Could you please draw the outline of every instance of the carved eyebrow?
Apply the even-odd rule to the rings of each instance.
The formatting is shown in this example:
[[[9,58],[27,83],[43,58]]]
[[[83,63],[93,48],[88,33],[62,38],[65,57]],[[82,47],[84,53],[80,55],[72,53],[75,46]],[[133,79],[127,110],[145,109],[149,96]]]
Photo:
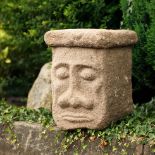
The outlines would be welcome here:
[[[93,66],[88,65],[78,64],[79,65],[75,65],[80,68],[81,66],[82,70],[84,68],[92,69],[96,71],[99,70]]]
[[[85,68],[93,69],[93,70],[97,71],[98,69],[96,67],[88,65],[80,64],[76,64],[75,66],[82,69]],[[55,69],[59,69],[57,68],[64,67],[69,68],[69,64],[65,63],[59,63],[53,66],[54,68]]]
[[[53,67],[56,69],[61,68],[59,67],[64,67],[69,68],[69,65],[65,63],[61,63],[57,64]]]

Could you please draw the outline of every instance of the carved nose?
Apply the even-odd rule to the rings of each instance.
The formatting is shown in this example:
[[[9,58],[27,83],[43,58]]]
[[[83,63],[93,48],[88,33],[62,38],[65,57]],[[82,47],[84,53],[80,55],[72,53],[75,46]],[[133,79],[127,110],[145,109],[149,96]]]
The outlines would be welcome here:
[[[69,86],[68,90],[67,90],[63,96],[61,98],[59,102],[59,106],[62,108],[67,108],[69,107],[76,108],[80,107],[82,103],[81,102],[78,96],[77,98],[76,95],[78,93],[77,88],[74,84],[75,83],[70,83]]]
[[[66,108],[70,107],[74,108],[78,108],[82,107],[88,109],[93,109],[94,104],[93,103],[91,99],[88,99],[83,96],[80,91],[79,88],[78,83],[79,85],[78,79],[73,75],[72,75],[69,80],[69,85],[68,89],[65,93],[63,97],[61,98],[59,102],[59,106],[62,108]]]
[[[63,100],[59,102],[60,107],[63,108],[72,107],[73,108],[77,108],[82,106],[82,102],[77,98],[75,97],[71,97],[73,98],[63,99]]]
[[[78,108],[82,107],[90,110],[93,109],[94,105],[92,100],[91,99],[87,99],[81,96],[82,97],[72,97],[72,98],[68,96],[69,97],[62,98],[58,103],[59,105],[62,109],[70,107],[75,108],[75,109]]]
[[[67,97],[68,95],[68,103],[69,105],[68,106],[75,108],[76,108],[80,107],[82,103],[81,102],[78,97],[76,97],[77,92],[78,94],[78,80],[74,74],[75,73],[71,73],[71,75],[69,81],[69,86],[67,94],[68,93]]]
[[[63,109],[69,107],[69,102],[67,101],[63,101],[65,100],[58,102],[59,106]]]
[[[82,106],[82,104],[80,100],[78,98],[74,97],[69,100],[69,105],[74,108],[77,108]]]

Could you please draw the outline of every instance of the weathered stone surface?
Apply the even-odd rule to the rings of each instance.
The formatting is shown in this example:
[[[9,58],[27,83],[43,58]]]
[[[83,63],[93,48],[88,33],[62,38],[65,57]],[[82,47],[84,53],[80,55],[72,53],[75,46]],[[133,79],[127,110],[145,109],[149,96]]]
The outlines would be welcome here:
[[[44,36],[46,44],[53,47],[77,47],[96,48],[109,48],[121,46],[126,46],[135,44],[137,41],[137,36],[135,32],[130,30],[115,30],[97,29],[68,29],[64,30],[58,30],[48,31]]]
[[[9,144],[11,143],[7,140],[5,139],[0,139],[0,155],[59,155],[71,155],[75,154],[82,155],[122,155],[120,154],[127,155],[140,155],[141,153],[147,155],[154,155],[153,151],[152,153],[153,147],[151,148],[147,145],[137,145],[135,142],[131,143],[129,140],[125,139],[121,142],[113,141],[111,145],[103,146],[102,143],[103,139],[95,139],[97,140],[91,142],[90,137],[86,137],[84,141],[79,140],[75,142],[65,151],[62,144],[64,138],[65,132],[61,131],[57,128],[54,128],[54,131],[49,131],[45,129],[38,124],[34,124],[23,122],[16,122],[14,125],[14,132],[17,138],[17,143],[13,144]],[[85,144],[86,148],[84,149],[83,147]],[[147,152],[146,150],[145,148],[147,148]]]
[[[29,108],[36,109],[42,107],[46,108],[50,110],[51,110],[52,102],[52,98],[51,81],[51,62],[47,63],[42,67],[40,72],[31,89],[29,92],[28,96],[27,107]]]
[[[11,144],[11,140],[6,140],[8,139],[3,138],[3,140],[0,140],[0,155],[48,155],[55,154],[55,152],[54,152],[57,148],[57,146],[54,141],[56,138],[58,130],[55,127],[55,131],[53,133],[49,133],[49,131],[46,131],[47,133],[45,134],[45,130],[42,126],[38,124],[34,124],[23,122],[16,122],[14,125],[14,134],[15,134],[17,138],[17,142],[15,144]],[[59,131],[59,134],[61,134],[61,131]],[[62,138],[60,136],[60,142]],[[63,134],[62,135],[63,137]]]
[[[48,45],[53,47],[52,76],[52,85],[53,101],[52,110],[54,119],[58,127],[62,129],[86,128],[97,129],[105,128],[108,124],[121,118],[125,115],[131,113],[133,108],[131,78],[131,45],[137,42],[137,37],[135,32],[127,30],[103,30],[77,29],[75,30],[60,30],[47,32],[45,35],[45,41]]]
[[[136,155],[143,155],[143,148],[144,146],[140,144],[138,146],[137,144],[136,151]]]

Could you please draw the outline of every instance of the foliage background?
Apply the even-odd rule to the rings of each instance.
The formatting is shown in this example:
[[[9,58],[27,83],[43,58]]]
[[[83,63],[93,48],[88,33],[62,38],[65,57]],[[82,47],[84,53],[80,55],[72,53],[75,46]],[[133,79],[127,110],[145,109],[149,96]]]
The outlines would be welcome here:
[[[42,65],[51,60],[51,52],[46,46],[43,40],[43,36],[45,32],[51,29],[78,28],[105,28],[112,29],[127,28],[137,31],[139,38],[139,42],[135,47],[133,53],[133,96],[135,102],[145,102],[155,95],[155,0],[113,0],[111,1],[105,0],[34,0],[1,0],[0,3],[0,97],[15,96],[26,96]]]
[[[121,0],[121,6],[123,13],[123,23],[122,27],[124,28],[128,28],[136,31],[140,40],[133,50],[133,81],[134,91],[133,95],[134,95],[135,102],[139,102],[139,101],[143,102],[145,101],[152,96],[155,96],[155,1],[153,0]]]
[[[51,29],[78,28],[119,28],[119,23],[121,16],[120,17],[121,12],[119,6],[118,0],[114,1],[111,3],[101,0],[60,0],[0,0],[0,19],[1,29],[5,30],[7,37],[0,39],[0,60],[0,96],[25,96],[28,92],[40,69],[43,64],[51,60],[51,52],[47,48],[43,40],[43,36],[45,32]],[[117,13],[119,18],[114,18]]]

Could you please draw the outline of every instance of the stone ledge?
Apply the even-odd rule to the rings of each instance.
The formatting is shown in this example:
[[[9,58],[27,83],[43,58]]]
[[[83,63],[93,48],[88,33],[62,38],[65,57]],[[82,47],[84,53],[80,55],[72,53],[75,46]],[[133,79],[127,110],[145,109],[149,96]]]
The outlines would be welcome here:
[[[44,36],[44,39],[47,45],[51,47],[75,47],[94,48],[107,48],[118,47],[129,46],[135,44],[138,40],[137,34],[133,31],[129,30],[116,30],[96,29],[65,29],[63,30],[54,30],[46,32]]]
[[[60,131],[58,128],[54,128],[54,131],[50,131],[46,130],[38,124],[35,124],[23,122],[16,122],[14,125],[14,130],[17,137],[17,144],[12,145],[8,143],[4,140],[0,139],[0,155],[50,155],[59,154],[58,152],[62,149],[61,143],[64,137],[64,131]],[[83,150],[80,141],[75,142],[74,144],[69,147],[67,152],[65,153],[60,153],[60,154],[69,155],[73,155],[76,150],[78,150],[78,155],[105,155],[103,154],[110,155],[119,155],[124,152],[128,155],[154,155],[155,153],[151,153],[151,148],[147,145],[137,145],[134,143],[129,142],[128,140],[123,140],[125,141],[121,143],[121,145],[117,142],[113,142],[112,146],[108,146],[101,148],[99,145],[100,140],[91,141],[87,139],[83,142],[87,145],[86,150]],[[128,147],[125,145],[128,144]],[[118,149],[113,149],[113,148],[117,148]]]

